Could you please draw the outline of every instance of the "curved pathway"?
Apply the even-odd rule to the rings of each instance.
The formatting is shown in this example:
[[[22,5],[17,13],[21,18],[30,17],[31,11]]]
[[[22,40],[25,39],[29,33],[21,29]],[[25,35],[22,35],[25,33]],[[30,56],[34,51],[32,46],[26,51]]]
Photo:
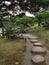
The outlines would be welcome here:
[[[28,38],[30,37],[31,38],[35,36],[28,34],[24,34],[26,35],[22,35],[26,38],[26,48],[25,57],[23,61],[23,65],[33,65],[33,63],[31,61],[32,57],[31,50],[33,46],[33,45]]]
[[[26,43],[27,43],[26,46],[26,52],[24,60],[23,65],[33,65],[31,61],[32,56],[31,51],[33,45],[31,44],[29,39],[27,38]],[[30,36],[32,35],[28,34],[27,33],[26,37],[32,37]]]

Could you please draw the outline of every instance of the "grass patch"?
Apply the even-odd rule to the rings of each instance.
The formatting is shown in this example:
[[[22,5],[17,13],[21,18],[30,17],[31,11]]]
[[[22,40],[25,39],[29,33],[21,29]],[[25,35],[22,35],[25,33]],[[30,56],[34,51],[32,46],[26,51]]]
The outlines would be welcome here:
[[[24,41],[22,39],[20,40],[21,39],[17,40],[12,40],[12,41],[5,39],[0,39],[0,65],[15,65],[15,61],[16,63],[18,60],[19,64],[20,65],[22,65],[23,55],[24,55],[22,49],[24,45]]]
[[[42,27],[38,27],[38,26],[34,28],[35,30],[34,34],[38,36],[39,37],[39,41],[43,42],[41,43],[45,43],[45,44],[49,49],[49,30],[46,30]]]

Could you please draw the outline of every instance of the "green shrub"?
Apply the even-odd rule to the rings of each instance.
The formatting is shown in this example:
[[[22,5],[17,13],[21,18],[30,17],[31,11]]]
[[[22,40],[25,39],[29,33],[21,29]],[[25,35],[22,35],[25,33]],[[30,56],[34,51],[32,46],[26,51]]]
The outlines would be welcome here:
[[[20,25],[24,25],[22,26],[27,27],[34,24],[33,19],[35,18],[27,17],[23,17],[21,18],[17,18],[16,23],[16,24],[20,26]]]
[[[8,35],[13,35],[11,36],[16,35],[18,35],[20,33],[24,33],[26,28],[31,26],[34,25],[35,19],[32,17],[28,17],[24,16],[26,17],[20,17],[22,18],[19,17],[15,18],[17,17],[5,18],[3,20],[8,22],[8,21],[10,22],[5,25],[4,26],[4,27],[6,31],[5,35],[8,37],[10,36]],[[8,24],[8,25],[7,26],[7,24]]]
[[[41,24],[46,27],[49,27],[49,12],[41,12],[36,14],[36,18],[38,19],[38,24],[40,27]]]
[[[4,18],[3,17],[3,21],[10,21],[10,18],[8,17]]]

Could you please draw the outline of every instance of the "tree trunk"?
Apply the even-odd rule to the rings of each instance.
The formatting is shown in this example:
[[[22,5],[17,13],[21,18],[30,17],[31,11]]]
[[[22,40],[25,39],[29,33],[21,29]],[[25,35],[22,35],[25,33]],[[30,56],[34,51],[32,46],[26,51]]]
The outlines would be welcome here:
[[[39,27],[41,23],[41,22],[39,19],[38,24]]]
[[[3,21],[1,21],[1,25],[2,31],[2,36],[4,39],[4,32]]]
[[[4,39],[4,27],[2,27],[2,36]]]
[[[42,18],[40,18],[42,17],[38,18],[38,26],[41,26]]]
[[[45,22],[47,25],[47,19],[45,17]]]

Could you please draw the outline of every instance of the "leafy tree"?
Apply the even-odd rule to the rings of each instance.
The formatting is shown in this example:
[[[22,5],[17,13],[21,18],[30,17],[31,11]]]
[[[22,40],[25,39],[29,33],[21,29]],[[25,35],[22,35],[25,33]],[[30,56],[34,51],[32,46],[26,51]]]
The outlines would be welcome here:
[[[24,8],[27,9],[25,8],[27,6],[27,2],[24,2],[25,0],[17,0],[19,2],[19,4],[22,10],[24,10]],[[26,1],[27,1],[27,0]],[[26,6],[25,5],[26,5]]]
[[[38,24],[40,27],[40,24],[46,25],[45,24],[47,25],[49,23],[48,19],[49,21],[49,12],[41,12],[37,14],[36,13],[36,17],[38,20]],[[43,20],[45,21],[42,21]]]
[[[4,38],[4,20],[3,19],[5,16],[11,15],[8,13],[8,10],[10,10],[10,9],[14,11],[14,8],[16,4],[15,3],[14,0],[2,0],[0,1],[0,20],[1,21],[0,24],[1,24],[1,28],[2,28],[2,34]],[[5,1],[8,1],[12,3],[10,5],[5,4]],[[13,23],[14,19],[13,20],[12,19],[10,21],[12,21]],[[11,8],[9,9],[9,8]],[[9,20],[9,19],[8,20]],[[7,21],[7,20],[6,21]]]
[[[27,2],[30,2],[30,10],[32,10],[34,12],[38,12],[41,6],[42,7],[46,10],[47,8],[48,10],[49,4],[49,0],[27,0]]]
[[[10,19],[10,17],[8,21],[8,19],[4,19],[4,22],[5,20],[7,24],[4,24],[5,32],[5,36],[8,38],[13,38],[17,35],[19,34],[18,29],[18,28],[15,24],[15,23],[9,21]]]

